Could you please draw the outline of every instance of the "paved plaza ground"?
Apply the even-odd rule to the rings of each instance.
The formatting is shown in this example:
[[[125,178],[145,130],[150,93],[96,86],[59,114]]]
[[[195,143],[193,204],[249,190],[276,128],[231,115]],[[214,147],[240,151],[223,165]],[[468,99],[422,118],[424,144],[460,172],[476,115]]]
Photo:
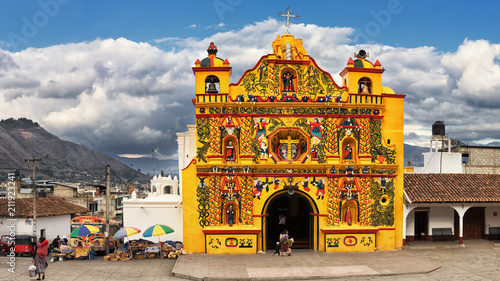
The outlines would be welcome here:
[[[500,247],[496,244],[483,240],[465,241],[465,248],[455,244],[415,243],[407,249],[401,250],[357,253],[326,253],[309,250],[295,250],[292,255],[283,257],[273,256],[271,252],[258,255],[218,255],[190,254],[182,256],[177,260],[161,259],[152,259],[110,262],[98,257],[94,260],[68,261],[49,263],[46,280],[119,280],[123,281],[130,280],[140,281],[153,280],[221,280],[418,280],[424,281],[441,280],[500,280]],[[31,258],[19,257],[15,260],[16,273],[9,272],[8,257],[0,257],[0,280],[36,280],[28,277],[28,267],[31,263]]]

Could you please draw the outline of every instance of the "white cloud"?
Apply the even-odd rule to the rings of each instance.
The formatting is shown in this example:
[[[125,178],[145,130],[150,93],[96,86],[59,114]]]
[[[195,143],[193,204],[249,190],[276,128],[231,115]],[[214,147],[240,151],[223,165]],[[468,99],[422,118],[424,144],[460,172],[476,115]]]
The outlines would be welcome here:
[[[135,42],[122,38],[58,45],[39,49],[31,48],[15,53],[0,50],[0,119],[29,117],[58,136],[78,143],[82,143],[109,154],[132,154],[145,155],[154,147],[160,147],[167,160],[176,158],[176,132],[186,131],[186,124],[194,123],[194,108],[191,103],[194,93],[194,78],[191,68],[196,60],[207,57],[206,48],[214,41],[219,50],[218,56],[229,60],[233,69],[232,82],[238,81],[244,71],[255,66],[260,57],[272,52],[271,44],[278,34],[285,34],[285,27],[273,18],[238,29],[220,32],[202,39],[168,37],[155,40],[151,43]],[[420,144],[429,134],[435,120],[445,120],[448,135],[467,141],[500,140],[499,122],[490,116],[498,116],[500,81],[500,46],[483,40],[465,40],[456,52],[443,54],[432,47],[402,48],[374,44],[358,46],[351,45],[354,34],[354,28],[322,27],[314,25],[294,24],[290,32],[302,40],[305,48],[322,69],[331,73],[336,81],[340,85],[338,73],[344,68],[349,57],[362,48],[369,51],[371,62],[379,60],[385,69],[383,84],[393,88],[398,94],[405,94],[405,132]],[[491,124],[490,129],[482,129],[485,124]]]

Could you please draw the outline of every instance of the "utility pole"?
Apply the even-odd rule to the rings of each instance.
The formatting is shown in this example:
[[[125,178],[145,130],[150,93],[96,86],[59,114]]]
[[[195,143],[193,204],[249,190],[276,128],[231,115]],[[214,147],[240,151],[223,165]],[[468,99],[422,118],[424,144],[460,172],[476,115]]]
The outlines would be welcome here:
[[[25,159],[25,161],[30,162],[32,163],[33,179],[33,234],[36,238],[37,234],[37,228],[36,215],[37,217],[36,204],[37,196],[38,194],[36,186],[36,182],[35,165],[37,161],[42,161],[42,159],[41,158],[37,158],[33,157],[30,159]]]
[[[152,149],[153,165],[153,177],[156,176],[155,165],[155,149]]]
[[[109,242],[110,244],[109,237],[109,230],[110,232],[109,225],[109,213],[110,185],[110,166],[111,165],[107,164],[106,169],[106,213],[105,217],[106,221],[106,230],[105,234],[106,238],[106,255],[110,255],[110,247]]]

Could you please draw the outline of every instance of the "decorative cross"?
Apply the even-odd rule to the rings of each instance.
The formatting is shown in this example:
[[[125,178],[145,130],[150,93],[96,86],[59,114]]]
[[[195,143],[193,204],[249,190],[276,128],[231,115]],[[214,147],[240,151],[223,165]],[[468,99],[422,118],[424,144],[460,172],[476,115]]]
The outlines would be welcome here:
[[[352,195],[352,186],[351,184],[347,184],[347,185],[346,187],[348,200],[350,200]]]
[[[292,144],[298,144],[299,142],[299,140],[292,140],[290,135],[289,134],[286,140],[280,140],[280,143],[286,143],[287,145],[287,160],[289,160],[290,164],[292,161],[291,154],[292,148]]]
[[[293,18],[298,18],[299,16],[295,14],[290,14],[290,10],[288,6],[286,12],[288,13],[284,14],[280,12],[279,11],[278,15],[281,16],[287,17],[286,25],[287,29],[286,33],[289,33],[289,30],[287,30],[291,27],[290,20],[291,16]]]

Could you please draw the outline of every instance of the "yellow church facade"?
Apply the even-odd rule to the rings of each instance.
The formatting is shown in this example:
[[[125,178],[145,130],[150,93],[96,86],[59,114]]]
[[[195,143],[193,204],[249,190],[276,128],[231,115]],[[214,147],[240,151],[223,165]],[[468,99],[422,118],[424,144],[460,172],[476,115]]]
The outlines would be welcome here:
[[[379,61],[371,63],[366,52],[361,50],[352,58],[348,58],[347,65],[340,73],[342,86],[337,85],[330,74],[322,70],[304,48],[301,40],[287,33],[272,41],[272,53],[264,56],[235,83],[228,83],[232,70],[228,60],[217,57],[217,48],[212,42],[208,49],[208,57],[194,62],[195,94],[193,101],[196,111],[196,156],[182,172],[184,247],[188,252],[216,254],[240,254],[274,250],[280,234],[286,230],[294,240],[293,248],[306,248],[324,252],[388,250],[402,248],[403,197],[404,95],[396,94],[392,89],[382,86],[383,69]]]

